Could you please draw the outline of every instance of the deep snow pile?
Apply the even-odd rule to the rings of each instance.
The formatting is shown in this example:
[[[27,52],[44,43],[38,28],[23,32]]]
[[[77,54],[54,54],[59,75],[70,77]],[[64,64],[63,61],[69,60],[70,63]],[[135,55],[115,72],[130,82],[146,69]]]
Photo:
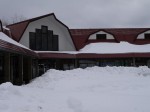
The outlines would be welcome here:
[[[69,70],[67,71],[49,70],[42,76],[33,80],[30,84],[21,86],[14,86],[10,83],[5,83],[0,85],[0,111],[3,112],[149,112],[150,110],[150,69],[146,67],[141,67],[137,68],[131,67],[92,67],[92,68]]]

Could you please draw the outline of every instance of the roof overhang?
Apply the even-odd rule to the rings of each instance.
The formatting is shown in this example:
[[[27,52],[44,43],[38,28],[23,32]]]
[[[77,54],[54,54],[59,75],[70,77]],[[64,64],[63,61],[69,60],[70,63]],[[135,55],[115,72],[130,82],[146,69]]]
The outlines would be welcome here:
[[[0,36],[3,36],[1,37],[2,39],[0,39],[0,49],[1,51],[5,51],[9,52],[14,53],[25,55],[27,56],[38,57],[38,54],[33,51],[29,49],[27,49],[18,43],[16,42],[12,39],[3,33],[1,32],[0,31],[1,35]],[[2,40],[3,38],[5,40]]]
[[[122,53],[108,54],[104,54],[88,53],[81,53],[75,54],[59,53],[38,53],[41,60],[42,59],[48,59],[52,58],[57,59],[84,59],[82,58],[87,59],[93,59],[104,58],[102,59],[107,58],[150,58],[150,53]]]

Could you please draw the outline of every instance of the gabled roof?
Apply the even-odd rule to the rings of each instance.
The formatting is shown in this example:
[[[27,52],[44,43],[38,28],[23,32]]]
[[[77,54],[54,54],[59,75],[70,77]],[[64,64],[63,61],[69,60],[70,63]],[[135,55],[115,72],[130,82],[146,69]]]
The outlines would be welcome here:
[[[136,43],[135,41],[138,35],[148,30],[150,30],[150,28],[106,28],[102,29],[102,28],[100,29],[70,29],[71,34],[73,39],[75,42],[75,46],[76,46],[78,50],[82,48],[88,43],[88,39],[90,35],[96,32],[100,31],[104,31],[113,35],[117,41],[126,41],[130,43],[140,44],[140,42]]]
[[[11,32],[12,38],[18,42],[19,42],[21,38],[29,23],[40,19],[48,16],[54,15],[54,13],[49,13],[51,14],[48,14],[34,18],[23,21],[16,23],[5,26],[11,30]]]
[[[59,20],[57,19],[54,13],[49,13],[51,14],[48,14],[41,16],[30,19],[16,23],[5,26],[11,30],[11,35],[14,40],[18,42],[19,42],[22,36],[30,22],[31,22],[41,19],[45,17],[51,16],[55,16],[54,17],[56,20],[57,21],[61,24],[66,27],[69,33],[70,37],[71,37],[71,34],[69,29],[68,26],[67,26]],[[74,40],[71,38],[72,39],[73,43],[74,44],[75,44]]]

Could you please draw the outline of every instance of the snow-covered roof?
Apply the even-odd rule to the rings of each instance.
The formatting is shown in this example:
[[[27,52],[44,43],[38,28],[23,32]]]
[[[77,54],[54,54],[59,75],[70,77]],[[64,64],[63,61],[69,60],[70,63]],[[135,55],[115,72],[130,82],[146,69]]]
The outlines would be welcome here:
[[[122,42],[118,43],[94,43],[87,45],[82,49],[78,52],[83,53],[93,53],[102,54],[106,54],[121,53],[146,53],[150,52],[150,44],[140,45],[131,44],[127,42]]]
[[[15,45],[26,49],[30,50],[30,49],[19,43],[12,39],[2,32],[0,32],[0,39],[7,42]]]
[[[3,26],[3,30],[4,29],[9,31],[10,29],[5,26]]]
[[[150,53],[150,44],[140,45],[131,44],[127,42],[121,42],[119,43],[92,43],[87,45],[79,51],[35,51],[38,53],[63,53],[72,54],[87,53],[103,54],[108,54],[123,53]]]

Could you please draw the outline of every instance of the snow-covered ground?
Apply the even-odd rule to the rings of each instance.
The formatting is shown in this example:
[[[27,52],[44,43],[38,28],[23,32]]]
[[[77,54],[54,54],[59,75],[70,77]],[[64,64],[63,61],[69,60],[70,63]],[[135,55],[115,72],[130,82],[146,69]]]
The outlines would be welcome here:
[[[150,69],[146,67],[141,67],[137,68],[131,67],[92,67],[92,68],[68,70],[68,71],[49,70],[42,76],[33,80],[30,84],[21,86],[14,86],[8,82],[0,85],[0,112],[150,112]]]

